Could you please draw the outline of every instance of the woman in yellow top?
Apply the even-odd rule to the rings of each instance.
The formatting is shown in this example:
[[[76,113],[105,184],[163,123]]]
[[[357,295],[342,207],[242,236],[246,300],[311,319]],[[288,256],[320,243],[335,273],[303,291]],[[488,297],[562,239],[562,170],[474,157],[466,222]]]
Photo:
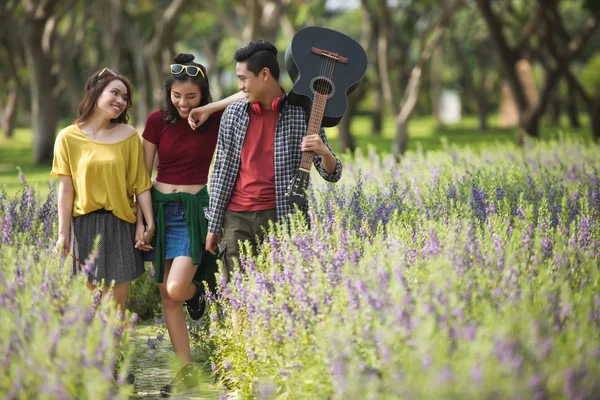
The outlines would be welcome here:
[[[150,193],[151,181],[144,164],[144,156],[140,138],[134,128],[127,124],[128,118],[127,111],[132,105],[131,86],[126,77],[105,67],[91,76],[86,83],[84,96],[79,107],[79,116],[73,124],[63,129],[56,137],[52,175],[59,176],[58,204],[59,242],[64,248],[65,254],[69,252],[73,255],[73,273],[84,269],[88,277],[88,286],[93,289],[100,286],[104,294],[114,282],[113,295],[124,314],[130,283],[144,272],[143,259],[140,249],[147,251],[155,229]],[[92,262],[82,265],[92,252],[96,236],[100,235],[98,251]],[[136,224],[137,203],[139,203],[147,226]]]

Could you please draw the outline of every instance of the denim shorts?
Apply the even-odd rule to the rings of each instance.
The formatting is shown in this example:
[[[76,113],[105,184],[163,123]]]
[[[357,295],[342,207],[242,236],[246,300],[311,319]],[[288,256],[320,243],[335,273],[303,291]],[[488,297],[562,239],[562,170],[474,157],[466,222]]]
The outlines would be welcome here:
[[[165,253],[165,259],[170,260],[180,256],[192,257],[192,251],[190,243],[190,239],[186,222],[184,205],[180,202],[171,202],[164,205],[165,222],[166,226],[165,235],[166,246]],[[146,261],[154,261],[156,253],[152,250],[147,253]],[[155,221],[157,220],[157,216],[155,216]]]

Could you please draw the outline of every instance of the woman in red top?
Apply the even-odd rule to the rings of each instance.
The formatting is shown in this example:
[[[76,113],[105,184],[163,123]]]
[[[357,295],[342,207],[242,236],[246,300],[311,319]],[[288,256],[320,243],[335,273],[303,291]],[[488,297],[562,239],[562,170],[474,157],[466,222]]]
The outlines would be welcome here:
[[[158,153],[157,177],[151,190],[156,227],[156,235],[151,256],[156,270],[155,278],[159,285],[167,327],[174,351],[183,366],[172,382],[161,389],[162,396],[181,390],[198,386],[198,375],[192,364],[188,332],[183,312],[184,302],[191,318],[197,321],[203,315],[205,307],[204,291],[201,282],[194,279],[195,275],[202,276],[205,262],[211,255],[204,253],[207,229],[204,210],[208,205],[208,193],[206,187],[209,169],[217,141],[221,111],[229,104],[244,97],[244,93],[238,93],[218,102],[212,103],[205,67],[193,61],[195,56],[188,54],[179,54],[173,60],[170,73],[165,82],[165,104],[161,110],[153,112],[148,117],[143,135],[143,144],[146,166],[151,175],[156,154]]]

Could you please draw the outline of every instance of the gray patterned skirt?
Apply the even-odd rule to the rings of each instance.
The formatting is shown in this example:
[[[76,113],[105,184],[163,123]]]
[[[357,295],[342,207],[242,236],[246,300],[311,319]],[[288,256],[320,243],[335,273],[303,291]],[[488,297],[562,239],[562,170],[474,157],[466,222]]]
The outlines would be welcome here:
[[[104,210],[99,210],[92,213],[72,218],[71,231],[71,253],[84,264],[94,249],[95,238],[100,235],[99,244],[95,261],[85,268],[91,268],[88,272],[88,281],[95,285],[100,285],[104,279],[106,287],[113,281],[117,284],[134,280],[145,272],[141,251],[135,248],[135,224],[129,223],[118,218],[111,212]],[[72,271],[74,275],[82,270],[81,264],[73,258]]]

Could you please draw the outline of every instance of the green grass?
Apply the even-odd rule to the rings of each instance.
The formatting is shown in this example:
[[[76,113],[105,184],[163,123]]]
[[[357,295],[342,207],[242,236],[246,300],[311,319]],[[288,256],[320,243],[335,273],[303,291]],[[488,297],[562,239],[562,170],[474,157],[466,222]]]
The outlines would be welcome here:
[[[465,116],[458,124],[438,126],[432,116],[415,116],[409,123],[408,130],[409,134],[408,145],[408,151],[415,151],[419,150],[428,151],[442,150],[446,145],[462,147],[466,146],[475,147],[486,147],[498,144],[515,143],[516,129],[498,127],[497,116],[493,115],[488,119],[489,128],[485,131],[479,130],[478,119],[474,116]],[[360,149],[366,149],[372,146],[377,153],[388,153],[392,152],[395,135],[395,120],[390,117],[385,119],[381,136],[372,135],[371,120],[366,117],[358,117],[353,120],[352,127],[356,147]],[[576,136],[590,140],[592,139],[587,115],[582,115],[581,119],[582,127],[578,129],[571,129],[566,118],[561,119],[559,127],[543,124],[541,128],[541,138],[545,140],[557,138],[559,135]],[[337,128],[334,127],[326,130],[331,146],[335,151],[339,149],[339,145]]]
[[[409,124],[409,132],[408,151],[427,151],[442,150],[446,145],[453,146],[485,147],[500,144],[513,143],[515,139],[515,128],[497,128],[497,116],[492,116],[489,121],[490,128],[486,131],[479,131],[477,117],[467,116],[458,124],[442,126],[438,126],[431,116],[415,116]],[[17,167],[21,168],[27,181],[40,196],[46,196],[49,190],[48,181],[57,179],[50,176],[51,165],[37,166],[33,164],[31,129],[21,128],[16,130],[13,138],[0,137],[0,183],[6,187],[10,197],[21,189],[22,185],[19,178]],[[371,147],[378,153],[387,153],[392,151],[395,135],[395,120],[390,117],[385,119],[381,136],[372,135],[370,118],[361,116],[355,118],[352,125],[356,147],[365,150]],[[587,116],[582,116],[582,128],[575,130],[569,128],[566,118],[562,120],[560,126],[543,125],[541,131],[542,139],[555,138],[561,134],[568,136],[578,136],[591,141],[591,135]],[[333,150],[339,153],[339,144],[337,127],[327,129],[327,134]]]
[[[51,165],[33,165],[32,138],[31,129],[27,128],[20,128],[15,131],[13,138],[9,139],[5,138],[4,136],[0,137],[0,184],[5,186],[9,195],[10,196],[18,192],[22,187],[17,167],[21,168],[27,181],[36,191],[40,195],[45,197],[49,191],[48,181],[58,180],[50,175]]]

